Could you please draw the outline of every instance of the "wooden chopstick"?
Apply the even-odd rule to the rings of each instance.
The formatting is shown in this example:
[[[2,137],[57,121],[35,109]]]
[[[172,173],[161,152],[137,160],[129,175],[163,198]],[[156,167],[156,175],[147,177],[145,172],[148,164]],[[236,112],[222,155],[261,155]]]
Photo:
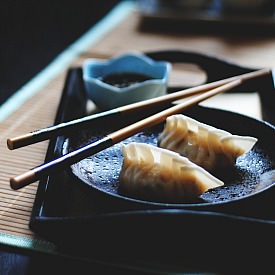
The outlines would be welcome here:
[[[127,105],[110,110],[88,116],[78,119],[45,128],[15,137],[7,139],[7,147],[11,150],[46,140],[67,133],[71,130],[80,128],[88,124],[90,125],[94,122],[101,118],[110,117],[119,117],[126,114],[140,110],[144,110],[149,108],[163,105],[186,97],[196,94],[204,92],[232,81],[238,79],[245,81],[265,75],[270,73],[270,69],[262,69],[256,71],[232,77],[225,79],[202,85],[180,91],[166,95],[151,99]]]
[[[207,92],[194,96],[189,99],[187,99],[183,102],[146,118],[123,128],[116,131],[97,141],[80,148],[65,155],[28,171],[20,175],[10,179],[10,185],[12,189],[19,189],[40,179],[45,176],[79,161],[89,156],[97,153],[129,137],[147,128],[158,124],[165,121],[168,116],[178,113],[204,100],[231,89],[241,84],[242,80],[238,79],[213,89]]]

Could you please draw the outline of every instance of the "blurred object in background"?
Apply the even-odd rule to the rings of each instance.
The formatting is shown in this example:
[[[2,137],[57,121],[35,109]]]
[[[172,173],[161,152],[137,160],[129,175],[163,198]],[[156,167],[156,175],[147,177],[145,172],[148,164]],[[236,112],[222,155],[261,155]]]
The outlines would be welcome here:
[[[220,2],[220,4],[224,12],[235,13],[239,13],[250,14],[248,13],[256,14],[260,16],[270,15],[271,17],[274,13],[274,8],[275,4],[274,0],[220,0],[214,2]]]
[[[267,15],[274,15],[275,0],[138,0],[140,7],[144,9],[149,11],[154,12],[162,10],[164,12],[169,10],[176,13],[185,12],[202,12],[202,11],[211,13],[212,12],[223,14],[256,14],[260,16]]]
[[[144,22],[148,25],[153,23],[152,27],[156,22],[159,27],[161,23],[165,23],[166,27],[173,26],[173,30],[178,30],[180,29],[186,31],[190,26],[192,31],[203,30],[219,31],[224,30],[230,31],[234,28],[234,32],[241,32],[245,31],[246,34],[250,33],[263,35],[264,34],[274,35],[275,25],[275,0],[137,0],[140,13]],[[189,23],[189,25],[178,24],[183,23]],[[240,27],[240,29],[236,29],[236,25]]]

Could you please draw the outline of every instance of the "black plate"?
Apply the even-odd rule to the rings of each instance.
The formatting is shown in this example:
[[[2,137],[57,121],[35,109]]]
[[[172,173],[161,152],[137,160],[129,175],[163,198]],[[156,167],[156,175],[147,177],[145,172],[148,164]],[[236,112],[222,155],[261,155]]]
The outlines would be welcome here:
[[[157,139],[164,126],[160,125],[139,133],[119,143],[73,165],[72,166],[72,173],[79,179],[81,183],[89,186],[90,192],[96,191],[100,191],[129,203],[139,203],[146,206],[173,207],[181,208],[191,206],[208,206],[214,204],[223,204],[249,198],[250,196],[259,195],[263,183],[261,180],[262,175],[269,172],[274,169],[275,158],[274,151],[275,129],[269,124],[238,114],[226,111],[210,108],[202,107],[193,108],[185,114],[197,120],[238,135],[257,137],[258,141],[251,151],[237,159],[236,165],[213,173],[217,177],[226,184],[222,187],[211,190],[203,194],[196,200],[179,202],[175,204],[171,203],[154,201],[145,201],[141,199],[130,198],[118,192],[119,180],[119,175],[121,170],[123,158],[121,150],[121,145],[136,142],[151,144],[157,147]],[[77,135],[68,140],[67,151],[75,149],[97,140],[103,136],[130,123],[131,120],[117,122],[108,120],[92,126],[91,130],[79,131]],[[268,182],[264,187],[263,191],[268,188]],[[269,186],[272,186],[273,181],[270,181]]]
[[[275,212],[274,187],[249,200],[240,200],[232,205],[224,204],[214,207],[210,205],[203,208],[192,207],[180,208],[174,207],[169,209],[160,207],[130,207],[124,204],[103,192],[87,192],[87,185],[72,175],[71,170],[68,169],[42,179],[39,183],[30,223],[30,228],[39,235],[55,243],[60,251],[74,256],[87,257],[91,259],[102,259],[107,263],[123,263],[129,267],[139,268],[146,266],[152,271],[165,270],[178,272],[193,269],[197,271],[234,271],[260,272],[269,271],[273,266],[271,249],[274,249]],[[81,68],[72,68],[68,73],[61,101],[58,110],[55,123],[59,123],[85,115],[87,99],[83,86]],[[241,120],[252,125],[253,132],[249,129],[249,133],[266,140],[268,144],[273,143],[268,138],[269,134],[274,135],[274,128],[269,124],[241,116]],[[45,161],[48,161],[61,155],[67,140],[73,137],[62,136],[50,141]],[[239,119],[239,115],[225,112],[232,120]],[[260,147],[267,153],[268,159],[272,156],[263,143]],[[246,131],[246,127],[239,127],[238,131]],[[211,113],[218,110],[206,110]],[[269,163],[266,169],[270,169]],[[234,131],[236,126],[233,124]]]

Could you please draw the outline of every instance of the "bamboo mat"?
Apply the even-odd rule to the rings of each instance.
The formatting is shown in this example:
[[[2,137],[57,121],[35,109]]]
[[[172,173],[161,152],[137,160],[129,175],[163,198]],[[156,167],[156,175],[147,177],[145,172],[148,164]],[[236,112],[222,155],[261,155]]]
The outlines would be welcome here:
[[[0,164],[1,168],[0,179],[0,231],[2,239],[12,237],[15,239],[19,237],[29,238],[30,240],[39,239],[29,228],[29,221],[34,201],[38,182],[16,191],[11,189],[9,185],[9,178],[22,173],[40,164],[44,161],[45,153],[47,149],[48,141],[43,142],[13,151],[7,150],[6,142],[7,138],[15,136],[35,130],[52,124],[55,117],[57,108],[60,98],[64,80],[66,74],[61,74],[51,82],[40,92],[35,95],[29,100],[23,104],[20,108],[4,121],[0,125],[1,134],[0,153]]]
[[[124,19],[126,15],[132,11],[133,3],[123,2],[115,7],[110,13],[89,30],[66,50],[59,55],[48,67],[43,71],[35,77],[30,86],[33,91],[38,87],[38,91],[26,96],[24,86],[18,94],[19,101],[26,101],[21,105],[12,99],[12,106],[9,101],[5,106],[1,106],[0,139],[0,245],[15,246],[13,247],[53,253],[57,253],[54,244],[51,243],[34,234],[29,228],[29,222],[33,205],[37,190],[38,182],[32,184],[19,190],[11,190],[9,183],[9,178],[18,175],[44,162],[44,160],[48,145],[48,141],[46,141],[12,151],[7,148],[6,142],[7,138],[16,136],[42,128],[46,127],[53,124],[61,97],[67,71],[70,67],[81,66],[84,58],[91,57],[99,57],[95,54],[87,53],[87,48],[92,46],[105,35],[109,33],[111,29]]]
[[[48,143],[47,141],[12,151],[8,150],[6,144],[7,138],[22,134],[51,125],[54,120],[62,91],[67,71],[59,74],[37,93],[29,99],[13,113],[0,123],[1,136],[0,151],[0,243],[18,246],[34,248],[38,242],[42,244],[41,249],[48,245],[52,250],[54,246],[34,234],[29,228],[29,221],[34,200],[36,195],[37,182],[18,191],[11,190],[9,183],[9,178],[22,173],[42,163],[44,159]],[[275,42],[274,38],[236,41],[232,38],[208,36],[179,35],[144,32],[139,29],[140,16],[134,10],[126,19],[115,27],[100,40],[87,50],[81,52],[71,65],[80,66],[84,59],[92,57],[101,58],[107,58],[128,51],[149,51],[165,49],[179,49],[202,52],[225,58],[245,66],[265,67],[275,65],[273,55]],[[253,96],[251,100],[251,105],[247,104],[238,107],[244,114],[260,117],[259,108],[255,107],[259,100]],[[175,74],[171,76],[169,82],[188,81],[194,80],[193,75],[185,74],[183,68],[174,69]],[[217,102],[210,102],[208,104],[228,107],[230,99],[221,97]],[[236,98],[232,101],[236,103]]]
[[[18,190],[11,190],[9,183],[9,179],[26,171],[44,162],[44,160],[48,145],[48,140],[14,150],[9,150],[6,144],[7,138],[16,136],[49,126],[53,124],[61,97],[67,73],[66,69],[59,74],[38,92],[29,99],[6,119],[0,123],[1,138],[0,145],[0,239],[0,243],[49,252],[54,252],[54,245],[46,240],[44,240],[29,229],[29,222],[38,184],[37,182]],[[79,56],[80,57],[76,59],[66,68],[81,66],[85,58]]]

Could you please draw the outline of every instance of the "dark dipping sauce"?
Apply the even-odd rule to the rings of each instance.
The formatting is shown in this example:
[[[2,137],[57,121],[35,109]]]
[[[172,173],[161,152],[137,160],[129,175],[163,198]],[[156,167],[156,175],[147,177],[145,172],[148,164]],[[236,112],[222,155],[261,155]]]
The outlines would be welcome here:
[[[111,74],[106,76],[102,78],[102,81],[113,86],[120,88],[124,88],[134,84],[149,80],[153,78],[147,75],[135,73],[114,73],[116,74]]]

